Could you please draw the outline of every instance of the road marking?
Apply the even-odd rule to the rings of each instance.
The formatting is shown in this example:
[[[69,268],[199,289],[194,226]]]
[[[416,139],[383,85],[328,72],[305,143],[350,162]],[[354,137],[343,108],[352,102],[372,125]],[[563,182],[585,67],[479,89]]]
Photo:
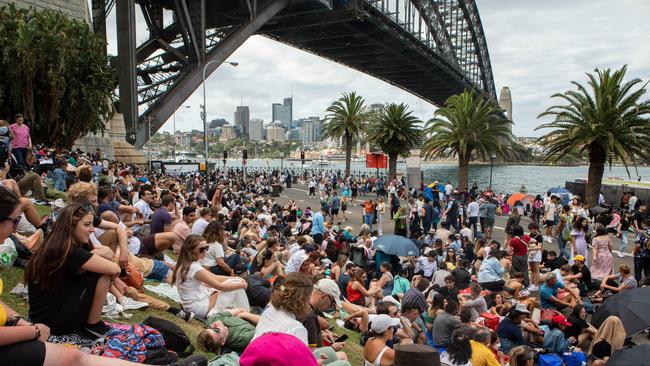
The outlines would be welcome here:
[[[299,202],[304,202],[306,201],[302,199],[298,199]]]

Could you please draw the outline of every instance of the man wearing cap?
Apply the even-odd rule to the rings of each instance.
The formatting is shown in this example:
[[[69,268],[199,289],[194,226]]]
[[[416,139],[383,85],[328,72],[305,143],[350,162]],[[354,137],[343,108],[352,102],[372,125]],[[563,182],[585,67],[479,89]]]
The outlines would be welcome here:
[[[321,329],[320,315],[322,312],[335,307],[338,308],[342,305],[340,300],[341,294],[338,286],[332,279],[321,279],[314,285],[314,289],[311,294],[309,302],[311,310],[302,322],[307,331],[307,337],[309,346],[315,351],[314,353],[320,357],[327,356],[324,363],[327,364],[339,360],[347,360],[347,356],[344,352],[340,352],[345,345],[345,342],[334,342],[334,334],[327,330],[324,333]],[[323,347],[322,340],[324,336],[330,341],[332,347]]]
[[[500,341],[500,352],[509,353],[511,349],[517,346],[525,345],[526,343],[523,336],[521,325],[522,321],[530,314],[525,305],[520,303],[510,310],[506,318],[501,321],[497,330]]]
[[[580,296],[586,296],[592,285],[592,279],[591,274],[589,268],[585,264],[585,257],[581,255],[577,255],[573,258],[574,264],[571,268],[573,275],[564,276],[564,280],[567,281],[578,280],[578,288],[580,292]]]
[[[569,347],[577,342],[576,338],[572,336],[568,338],[565,338],[564,332],[566,328],[572,325],[564,316],[559,314],[552,317],[550,326],[542,325],[541,328],[545,331],[543,345],[545,349],[548,349],[557,354],[562,354],[569,351]]]

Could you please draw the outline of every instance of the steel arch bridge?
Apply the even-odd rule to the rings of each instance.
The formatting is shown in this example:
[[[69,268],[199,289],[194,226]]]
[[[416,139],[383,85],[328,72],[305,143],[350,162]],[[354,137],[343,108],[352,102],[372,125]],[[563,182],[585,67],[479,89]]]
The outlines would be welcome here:
[[[128,141],[141,148],[148,139],[201,84],[204,67],[209,75],[252,35],[262,35],[358,70],[399,87],[436,105],[441,105],[450,96],[469,88],[476,89],[494,99],[496,95],[487,44],[475,0],[93,0],[93,25],[96,32],[105,34],[106,15],[115,7],[117,23],[120,112],[124,114]],[[140,7],[148,28],[148,37],[144,42],[136,43],[135,24],[136,5]]]

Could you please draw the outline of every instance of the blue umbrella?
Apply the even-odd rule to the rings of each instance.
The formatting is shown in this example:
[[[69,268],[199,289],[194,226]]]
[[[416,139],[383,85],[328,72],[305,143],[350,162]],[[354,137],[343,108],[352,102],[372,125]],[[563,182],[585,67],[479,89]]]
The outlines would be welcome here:
[[[571,192],[568,190],[564,188],[558,187],[554,187],[556,188],[551,188],[547,191],[554,195],[558,197],[562,200],[563,204],[568,204],[571,199]]]
[[[403,236],[393,235],[382,235],[377,238],[373,243],[376,249],[390,255],[403,256],[416,256],[420,253],[413,241]]]

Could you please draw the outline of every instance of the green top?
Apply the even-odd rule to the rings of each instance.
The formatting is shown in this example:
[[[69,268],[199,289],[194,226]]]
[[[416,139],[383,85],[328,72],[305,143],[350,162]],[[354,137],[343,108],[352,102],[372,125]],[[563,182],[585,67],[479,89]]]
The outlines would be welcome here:
[[[394,278],[392,295],[402,294],[409,290],[410,288],[410,282],[406,278],[399,276],[395,276]]]
[[[255,327],[247,321],[241,318],[233,316],[227,312],[222,312],[214,315],[207,320],[207,324],[210,325],[216,321],[222,321],[225,326],[229,328],[229,333],[225,345],[234,351],[240,353],[247,347],[252,340],[255,332]]]

